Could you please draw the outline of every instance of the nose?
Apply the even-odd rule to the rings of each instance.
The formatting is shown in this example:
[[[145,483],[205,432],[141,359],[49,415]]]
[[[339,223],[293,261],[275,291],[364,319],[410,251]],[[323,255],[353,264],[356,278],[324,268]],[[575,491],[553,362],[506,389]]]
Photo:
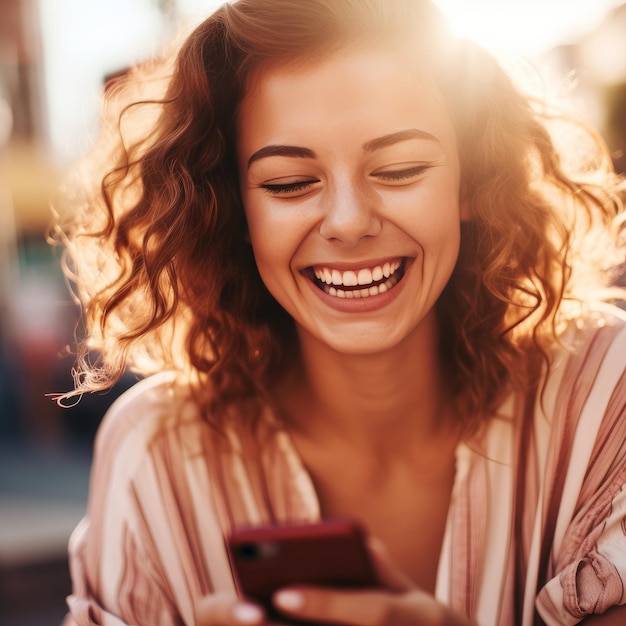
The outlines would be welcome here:
[[[382,222],[378,210],[376,195],[351,182],[346,183],[336,187],[327,197],[324,216],[320,226],[320,235],[326,239],[338,241],[347,246],[354,246],[364,237],[373,237],[379,234],[382,228]]]

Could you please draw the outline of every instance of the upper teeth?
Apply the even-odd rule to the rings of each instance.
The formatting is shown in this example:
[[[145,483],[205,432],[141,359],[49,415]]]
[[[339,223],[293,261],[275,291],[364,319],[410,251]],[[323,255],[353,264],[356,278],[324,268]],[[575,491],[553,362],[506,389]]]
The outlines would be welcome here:
[[[325,267],[318,267],[314,269],[314,273],[317,279],[329,285],[344,286],[348,287],[365,285],[365,286],[389,277],[400,267],[402,261],[396,260],[369,268],[364,268],[357,270],[352,270],[342,271]]]

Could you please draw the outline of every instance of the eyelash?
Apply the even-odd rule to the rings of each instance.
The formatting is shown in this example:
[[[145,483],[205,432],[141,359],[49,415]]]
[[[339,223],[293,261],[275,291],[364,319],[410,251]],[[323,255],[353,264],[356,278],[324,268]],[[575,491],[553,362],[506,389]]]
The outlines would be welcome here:
[[[320,181],[315,179],[313,180],[308,180],[282,184],[265,183],[260,186],[270,194],[276,196],[287,195],[308,189],[312,185]],[[429,166],[423,165],[418,166],[403,170],[381,172],[373,174],[374,177],[384,180],[396,182],[406,180],[423,173]]]
[[[377,178],[395,182],[405,180],[421,174],[428,169],[429,166],[425,165],[421,165],[402,170],[394,171],[385,171],[373,174]]]
[[[314,180],[306,180],[292,183],[280,184],[275,184],[265,183],[260,186],[272,195],[285,195],[304,190],[311,186],[313,184],[320,181]]]

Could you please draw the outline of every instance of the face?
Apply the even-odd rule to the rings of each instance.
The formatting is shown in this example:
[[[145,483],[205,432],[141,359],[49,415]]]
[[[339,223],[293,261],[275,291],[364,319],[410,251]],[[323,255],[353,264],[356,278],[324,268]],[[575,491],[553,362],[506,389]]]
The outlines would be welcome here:
[[[459,199],[460,173],[455,137],[451,121],[435,91],[398,52],[377,48],[345,51],[312,65],[298,64],[269,68],[256,76],[241,104],[238,126],[238,152],[242,194],[252,247],[261,276],[269,291],[294,319],[302,339],[313,339],[343,353],[357,354],[374,353],[393,348],[433,323],[433,308],[453,270],[459,252],[461,211]]]

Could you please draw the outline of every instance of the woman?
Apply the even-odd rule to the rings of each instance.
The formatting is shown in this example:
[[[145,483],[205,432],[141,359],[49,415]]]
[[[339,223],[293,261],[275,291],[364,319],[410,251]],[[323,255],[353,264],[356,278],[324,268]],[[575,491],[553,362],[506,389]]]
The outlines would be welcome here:
[[[76,393],[107,387],[128,367],[146,377],[111,408],[98,434],[88,513],[71,538],[73,588],[70,624],[263,624],[262,609],[236,596],[222,538],[235,526],[352,517],[365,526],[385,589],[355,593],[328,589],[283,589],[274,600],[286,617],[345,624],[617,624],[624,620],[622,581],[626,580],[623,485],[626,481],[625,317],[607,303],[621,294],[610,290],[610,269],[625,257],[618,243],[623,218],[618,182],[592,136],[579,171],[564,165],[548,131],[548,116],[535,111],[488,54],[450,36],[433,5],[421,0],[240,0],[219,9],[183,41],[169,76],[160,66],[137,69],[107,92],[114,124],[79,173],[87,193],[72,200],[79,208],[56,229],[66,246],[86,322]],[[102,361],[90,365],[87,350],[99,350]]]

